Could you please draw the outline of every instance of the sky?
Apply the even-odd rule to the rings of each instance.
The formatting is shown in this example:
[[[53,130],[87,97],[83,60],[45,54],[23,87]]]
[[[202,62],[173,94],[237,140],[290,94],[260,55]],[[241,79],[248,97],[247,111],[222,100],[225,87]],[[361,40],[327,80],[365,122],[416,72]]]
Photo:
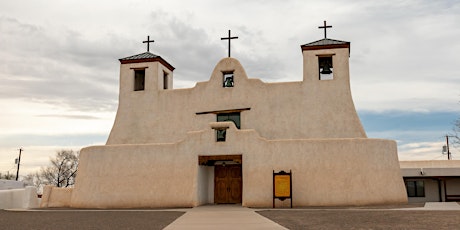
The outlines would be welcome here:
[[[118,103],[119,59],[146,51],[146,45],[142,43],[148,36],[155,41],[150,47],[151,52],[161,56],[174,66],[174,88],[193,87],[196,82],[208,80],[215,65],[227,55],[227,43],[219,38],[228,36],[228,29],[239,39],[232,41],[232,56],[240,61],[250,78],[259,78],[266,82],[302,81],[302,58],[300,46],[323,38],[323,31],[317,28],[325,21],[333,26],[328,32],[328,38],[351,42],[350,73],[353,100],[368,137],[397,140],[399,160],[435,160],[448,159],[441,151],[447,133],[451,133],[455,120],[460,117],[460,41],[460,2],[423,0],[413,1],[378,1],[244,0],[148,1],[140,0],[120,1],[98,0],[94,1],[70,0],[57,1],[45,0],[0,1],[0,174],[16,174],[15,161],[22,146],[20,175],[25,175],[46,166],[59,149],[78,149],[85,146],[105,144],[115,118]],[[460,160],[460,149],[450,148],[454,159]]]

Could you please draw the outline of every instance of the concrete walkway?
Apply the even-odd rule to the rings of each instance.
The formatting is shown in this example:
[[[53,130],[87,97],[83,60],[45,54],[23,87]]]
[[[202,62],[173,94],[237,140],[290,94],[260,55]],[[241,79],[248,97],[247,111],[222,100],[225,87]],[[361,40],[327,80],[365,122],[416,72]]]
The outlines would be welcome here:
[[[399,210],[456,210],[460,210],[460,205],[456,202],[426,202],[424,206],[425,207],[415,208],[409,208],[399,209]],[[398,210],[397,208],[393,210]]]
[[[184,215],[177,219],[165,228],[166,230],[185,229],[217,229],[221,230],[232,229],[271,229],[276,230],[287,229],[280,225],[258,214],[254,210],[237,205],[208,205],[204,206],[201,206],[188,210]]]

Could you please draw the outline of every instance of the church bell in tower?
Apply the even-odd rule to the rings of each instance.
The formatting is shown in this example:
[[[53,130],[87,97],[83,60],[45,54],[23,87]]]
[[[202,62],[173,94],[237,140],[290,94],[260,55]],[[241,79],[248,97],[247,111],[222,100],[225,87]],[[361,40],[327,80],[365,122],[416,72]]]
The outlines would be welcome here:
[[[319,57],[319,69],[321,74],[331,74],[332,72],[332,57]]]

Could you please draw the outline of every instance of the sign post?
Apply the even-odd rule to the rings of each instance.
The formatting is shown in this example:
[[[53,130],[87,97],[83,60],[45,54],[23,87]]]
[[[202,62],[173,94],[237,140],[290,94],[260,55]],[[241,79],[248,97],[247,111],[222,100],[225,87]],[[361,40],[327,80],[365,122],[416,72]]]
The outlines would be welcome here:
[[[289,173],[288,173],[284,171],[281,171],[277,173],[273,170],[273,208],[275,208],[275,199],[279,199],[279,200],[283,201],[286,199],[290,199],[290,206],[292,209],[292,173],[290,169]]]

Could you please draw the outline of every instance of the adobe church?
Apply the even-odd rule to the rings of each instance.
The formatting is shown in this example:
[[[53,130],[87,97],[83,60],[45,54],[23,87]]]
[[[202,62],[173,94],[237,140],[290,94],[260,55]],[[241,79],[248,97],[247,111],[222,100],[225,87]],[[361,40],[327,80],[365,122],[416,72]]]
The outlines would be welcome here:
[[[273,171],[292,171],[292,201],[294,207],[387,204],[407,203],[407,197],[399,166],[396,141],[367,138],[354,106],[351,94],[349,70],[350,42],[329,39],[326,35],[326,23],[323,25],[325,38],[300,46],[303,58],[303,80],[298,82],[267,83],[255,78],[249,78],[243,66],[237,59],[230,57],[230,42],[234,37],[228,36],[229,55],[217,63],[208,81],[197,83],[193,88],[173,89],[174,67],[160,56],[147,52],[120,59],[120,82],[119,105],[115,121],[106,145],[87,147],[81,150],[76,184],[73,189],[45,187],[41,207],[108,208],[135,208],[192,207],[208,204],[240,203],[247,207],[271,207],[273,200]],[[283,205],[283,201],[277,201],[277,206]]]

